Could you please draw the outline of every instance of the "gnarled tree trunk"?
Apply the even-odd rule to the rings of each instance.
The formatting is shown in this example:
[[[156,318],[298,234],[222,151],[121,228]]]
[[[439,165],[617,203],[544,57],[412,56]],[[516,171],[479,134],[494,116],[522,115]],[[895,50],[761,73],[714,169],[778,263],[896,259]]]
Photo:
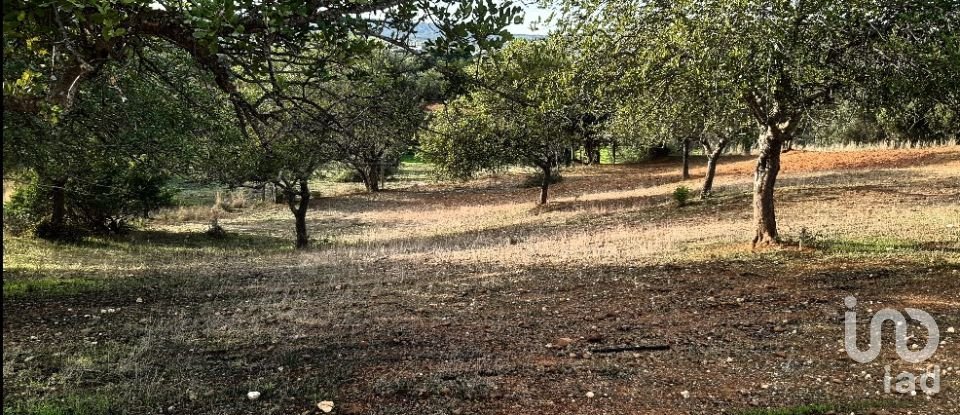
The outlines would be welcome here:
[[[287,199],[287,203],[289,208],[295,217],[296,241],[296,249],[303,249],[309,247],[309,237],[306,224],[306,214],[308,210],[310,198],[310,194],[307,180],[299,179],[296,188],[291,184],[283,188]]]
[[[775,245],[779,243],[774,203],[774,192],[776,180],[780,169],[780,157],[785,134],[775,127],[769,127],[761,135],[759,145],[759,153],[755,173],[753,191],[753,213],[756,232],[753,242],[754,249],[758,245]]]
[[[727,143],[725,139],[721,139],[715,148],[706,140],[703,140],[702,144],[707,155],[707,166],[706,173],[700,196],[701,200],[707,198],[711,193],[716,170],[717,163]]]

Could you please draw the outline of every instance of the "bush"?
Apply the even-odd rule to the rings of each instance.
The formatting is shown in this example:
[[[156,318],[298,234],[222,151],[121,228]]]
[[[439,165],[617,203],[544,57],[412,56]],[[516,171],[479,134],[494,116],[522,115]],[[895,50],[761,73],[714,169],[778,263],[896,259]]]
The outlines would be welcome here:
[[[31,176],[16,189],[9,202],[5,203],[3,211],[4,228],[14,234],[31,234],[48,239],[74,239],[86,233],[122,233],[132,228],[131,219],[146,218],[150,212],[161,207],[172,205],[173,194],[166,186],[166,177],[148,174],[139,170],[134,166],[93,166],[83,175],[72,175],[64,184],[64,223],[58,228],[49,223],[53,208],[49,186],[35,176]]]
[[[111,168],[93,172],[93,177],[73,178],[67,183],[67,212],[73,223],[95,233],[122,233],[131,229],[130,220],[136,218],[146,218],[152,210],[173,205],[173,192],[166,187],[167,177],[160,175],[152,175],[133,168]]]
[[[352,166],[344,164],[338,164],[329,177],[332,181],[340,183],[363,183],[362,175]],[[399,171],[400,160],[385,161],[383,171],[383,180],[387,180],[395,176]]]
[[[205,233],[206,236],[212,239],[222,239],[227,238],[228,234],[224,228],[220,225],[217,217],[214,217]]]
[[[71,224],[65,224],[59,227],[53,226],[49,220],[44,219],[37,225],[33,231],[34,235],[41,239],[61,241],[77,241],[81,239],[89,233],[87,229]]]
[[[680,207],[686,206],[689,200],[691,195],[691,191],[688,187],[684,186],[680,186],[676,188],[672,194],[673,199],[677,204]]]
[[[4,229],[15,235],[20,235],[34,233],[39,225],[44,219],[46,213],[50,211],[49,201],[46,197],[44,189],[39,186],[35,178],[30,178],[28,182],[17,187],[8,202],[3,204],[3,223]]]

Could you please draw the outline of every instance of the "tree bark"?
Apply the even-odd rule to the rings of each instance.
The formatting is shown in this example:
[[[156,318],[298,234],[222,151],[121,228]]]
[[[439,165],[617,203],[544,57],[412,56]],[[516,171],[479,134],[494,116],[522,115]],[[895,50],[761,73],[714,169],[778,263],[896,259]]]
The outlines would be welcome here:
[[[64,229],[66,220],[65,191],[66,180],[62,179],[58,179],[51,182],[50,194],[52,206],[51,215],[50,226],[58,232]]]
[[[687,181],[690,177],[689,170],[689,166],[690,140],[689,138],[685,138],[682,142],[682,179]]]
[[[721,139],[715,149],[710,147],[712,146],[708,142],[704,141],[703,145],[705,152],[707,155],[707,168],[703,186],[701,190],[700,198],[704,199],[711,195],[713,183],[715,175],[717,163],[726,145],[726,140]]]
[[[301,178],[298,182],[298,189],[294,189],[292,185],[284,188],[286,194],[288,206],[295,217],[296,241],[296,249],[304,249],[309,247],[309,237],[306,224],[306,214],[308,210],[310,198],[310,194],[307,180]]]
[[[587,137],[584,142],[584,164],[589,165],[600,164],[600,151],[598,143],[593,137]]]
[[[280,191],[278,191],[278,187],[276,183],[273,183],[273,191],[274,203],[276,204],[280,204],[284,203],[285,199],[284,193]]]
[[[785,140],[782,147],[782,153],[786,153],[792,150],[792,139],[788,139],[790,140]]]
[[[538,204],[543,205],[547,204],[548,198],[548,189],[550,184],[551,178],[551,174],[552,170],[549,162],[540,166],[542,170],[543,176],[541,184],[540,195]]]
[[[778,236],[774,202],[774,190],[776,181],[780,168],[780,156],[784,140],[783,133],[775,127],[768,127],[761,135],[759,153],[755,174],[753,192],[753,213],[756,232],[753,242],[754,249],[759,245],[777,245],[780,241]]]
[[[371,192],[378,192],[382,189],[380,188],[381,180],[381,163],[378,161],[368,164],[369,172],[366,176],[366,182],[367,190]]]

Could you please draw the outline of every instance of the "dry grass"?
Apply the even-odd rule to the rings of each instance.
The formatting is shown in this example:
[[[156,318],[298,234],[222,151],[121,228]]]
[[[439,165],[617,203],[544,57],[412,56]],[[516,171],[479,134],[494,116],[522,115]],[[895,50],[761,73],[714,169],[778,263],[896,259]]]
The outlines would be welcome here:
[[[890,413],[945,414],[960,409],[960,338],[950,334],[932,362],[950,369],[943,379],[943,393],[932,398],[879,395],[884,363],[900,370],[923,368],[898,362],[889,350],[874,364],[856,365],[840,350],[842,297],[855,293],[865,308],[918,306],[934,315],[942,330],[960,324],[960,149],[940,149],[830,153],[788,152],[778,192],[781,229],[789,240],[804,237],[808,247],[755,254],[749,251],[749,159],[731,156],[719,169],[716,198],[677,209],[668,198],[677,185],[696,187],[698,178],[682,183],[676,161],[640,165],[567,169],[547,209],[534,206],[536,190],[518,188],[523,175],[510,172],[465,183],[434,183],[421,177],[393,182],[383,194],[362,194],[352,185],[317,183],[321,193],[308,218],[317,247],[304,253],[291,250],[292,220],[286,207],[220,201],[231,210],[220,221],[232,235],[221,241],[202,237],[209,219],[198,213],[170,213],[147,230],[118,238],[91,239],[71,246],[4,236],[4,412],[8,413],[81,414],[132,413],[312,413],[318,400],[335,400],[337,413],[576,413],[715,414],[787,406],[784,413],[869,412],[882,407]],[[600,346],[664,343],[672,347],[662,352],[592,354]],[[250,389],[264,395],[254,403],[244,397]]]

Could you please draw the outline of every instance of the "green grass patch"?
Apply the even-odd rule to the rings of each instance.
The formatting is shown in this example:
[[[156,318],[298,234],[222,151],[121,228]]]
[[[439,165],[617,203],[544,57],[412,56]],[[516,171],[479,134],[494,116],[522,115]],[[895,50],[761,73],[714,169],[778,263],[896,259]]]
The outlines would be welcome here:
[[[16,279],[12,280],[6,279],[3,282],[3,299],[25,298],[48,297],[73,296],[87,292],[98,291],[105,288],[103,281],[89,278],[60,278],[49,277],[37,279],[32,278],[26,279]]]
[[[406,153],[401,158],[401,163],[410,164],[426,164],[427,162],[422,159],[418,153]]]
[[[874,401],[869,400],[860,402],[844,403],[817,403],[786,407],[776,408],[752,409],[745,410],[735,413],[739,415],[822,415],[838,413],[848,413],[858,411],[862,411],[877,408],[890,408],[895,406],[896,402],[886,401]]]
[[[10,402],[4,402],[4,415],[98,415],[122,413],[122,409],[105,394],[72,394],[54,401],[48,400],[16,403]]]
[[[833,238],[818,239],[814,241],[815,246],[825,252],[832,253],[854,254],[865,253],[886,253],[895,252],[899,253],[910,252],[917,252],[922,250],[921,244],[915,241],[907,241],[894,238],[884,237],[868,237],[864,238],[849,239]]]

